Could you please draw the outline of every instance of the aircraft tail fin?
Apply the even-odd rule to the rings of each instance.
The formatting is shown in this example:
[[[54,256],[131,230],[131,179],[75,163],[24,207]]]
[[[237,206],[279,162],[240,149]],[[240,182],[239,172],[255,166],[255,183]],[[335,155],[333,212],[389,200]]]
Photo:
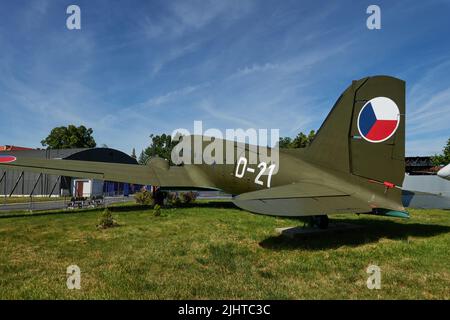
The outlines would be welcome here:
[[[397,186],[401,186],[404,178],[405,128],[405,84],[402,80],[387,76],[374,76],[355,81],[347,88],[337,101],[319,130],[315,138],[304,154],[316,164],[379,182]]]

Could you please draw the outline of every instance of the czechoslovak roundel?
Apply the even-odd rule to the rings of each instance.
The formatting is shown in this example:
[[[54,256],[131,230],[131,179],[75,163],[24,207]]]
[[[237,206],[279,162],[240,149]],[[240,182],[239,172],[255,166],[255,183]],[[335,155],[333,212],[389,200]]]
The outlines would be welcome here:
[[[373,143],[377,143],[385,141],[394,135],[400,123],[400,113],[398,108],[394,101],[386,97],[377,97],[368,101],[362,108],[358,116],[358,120],[357,122],[360,135],[366,140]]]

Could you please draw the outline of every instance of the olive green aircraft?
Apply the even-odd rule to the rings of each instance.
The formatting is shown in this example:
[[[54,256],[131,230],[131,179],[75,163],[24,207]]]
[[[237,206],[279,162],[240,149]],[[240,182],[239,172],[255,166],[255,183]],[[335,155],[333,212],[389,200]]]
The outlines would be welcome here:
[[[405,126],[405,84],[402,80],[387,76],[373,76],[354,81],[339,97],[309,147],[296,149],[279,149],[278,163],[250,162],[249,158],[256,155],[258,160],[261,152],[270,153],[272,148],[259,148],[256,154],[252,145],[232,142],[235,156],[233,163],[219,164],[215,162],[211,163],[169,165],[169,160],[154,158],[145,165],[134,165],[70,160],[21,158],[12,154],[0,156],[0,169],[13,169],[81,178],[88,178],[137,184],[158,186],[163,189],[178,190],[212,189],[220,190],[233,195],[233,202],[240,208],[259,214],[296,217],[312,216],[317,226],[324,228],[328,226],[328,215],[338,213],[373,214],[408,218],[408,214],[402,204],[401,187],[404,178]],[[202,142],[203,151],[209,143]]]

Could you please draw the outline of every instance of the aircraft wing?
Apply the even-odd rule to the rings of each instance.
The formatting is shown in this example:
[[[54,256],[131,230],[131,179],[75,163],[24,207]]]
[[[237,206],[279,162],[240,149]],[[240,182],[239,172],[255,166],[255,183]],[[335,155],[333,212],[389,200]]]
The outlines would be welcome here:
[[[283,216],[297,216],[318,215],[342,212],[368,212],[372,210],[368,204],[351,195],[330,187],[316,183],[306,182],[300,182],[298,183],[257,191],[242,194],[234,198],[233,202],[242,209],[261,214]]]
[[[102,180],[147,185],[151,185],[167,187],[199,187],[208,186],[208,181],[204,179],[196,172],[188,172],[185,167],[169,167],[167,161],[160,159],[155,159],[155,161],[150,161],[148,165],[140,165],[87,161],[71,160],[49,159],[21,158],[17,158],[13,156],[3,156],[4,161],[0,161],[0,169],[6,169],[58,175],[81,178],[97,179]],[[195,174],[196,179],[191,178]]]

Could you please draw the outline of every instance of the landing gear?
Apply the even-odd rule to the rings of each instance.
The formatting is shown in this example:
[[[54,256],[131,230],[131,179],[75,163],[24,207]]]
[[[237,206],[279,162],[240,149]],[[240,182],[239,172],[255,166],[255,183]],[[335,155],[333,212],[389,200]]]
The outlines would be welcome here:
[[[321,229],[327,229],[329,224],[329,220],[327,215],[317,215],[315,216],[311,216],[310,219],[309,223],[311,227],[313,227]]]
[[[167,193],[163,191],[162,191],[158,188],[156,191],[155,189],[153,193],[154,203],[156,205],[163,206],[164,204],[164,200],[167,196]]]

